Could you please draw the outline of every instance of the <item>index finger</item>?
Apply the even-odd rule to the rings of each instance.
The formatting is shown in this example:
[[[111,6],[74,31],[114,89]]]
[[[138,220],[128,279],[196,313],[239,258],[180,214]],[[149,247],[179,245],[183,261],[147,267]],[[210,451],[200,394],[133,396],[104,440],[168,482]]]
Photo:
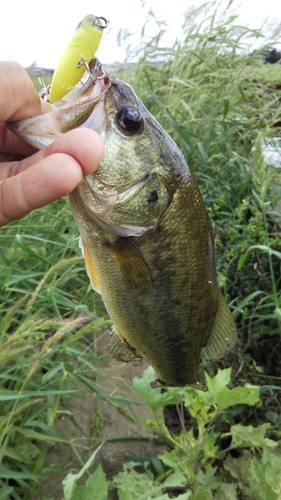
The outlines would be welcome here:
[[[41,114],[41,109],[40,98],[35,90],[32,82],[24,68],[17,63],[13,62],[0,62],[0,121],[11,120],[9,121],[17,120]]]

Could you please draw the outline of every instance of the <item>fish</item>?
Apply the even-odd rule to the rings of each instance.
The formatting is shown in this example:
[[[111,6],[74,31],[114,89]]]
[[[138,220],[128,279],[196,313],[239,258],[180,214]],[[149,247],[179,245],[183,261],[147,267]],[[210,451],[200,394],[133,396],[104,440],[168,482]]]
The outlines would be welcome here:
[[[217,283],[211,223],[196,181],[182,153],[169,135],[149,112],[130,86],[109,73],[97,59],[93,59],[81,82],[46,114],[8,125],[15,133],[39,149],[48,145],[58,136],[76,127],[88,127],[98,132],[104,142],[104,158],[94,173],[85,177],[69,195],[72,211],[81,236],[81,246],[89,279],[95,291],[100,294],[113,324],[108,349],[111,356],[123,363],[143,358],[154,368],[157,377],[152,386],[176,386],[199,385],[198,370],[203,352],[212,359],[216,359],[235,345],[237,338],[235,322]]]

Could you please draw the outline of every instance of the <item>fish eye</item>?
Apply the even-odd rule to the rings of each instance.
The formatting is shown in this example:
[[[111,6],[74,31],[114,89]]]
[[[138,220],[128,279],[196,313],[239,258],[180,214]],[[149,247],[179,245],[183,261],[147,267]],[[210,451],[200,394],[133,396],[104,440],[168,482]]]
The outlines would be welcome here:
[[[127,135],[133,135],[142,131],[143,127],[143,119],[137,107],[133,106],[126,106],[120,110],[117,114],[115,120],[116,124],[120,131]]]

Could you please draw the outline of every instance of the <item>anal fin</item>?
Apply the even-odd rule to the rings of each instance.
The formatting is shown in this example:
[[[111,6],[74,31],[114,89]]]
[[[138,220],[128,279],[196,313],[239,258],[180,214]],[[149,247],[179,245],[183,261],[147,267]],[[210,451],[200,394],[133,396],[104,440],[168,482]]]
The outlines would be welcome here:
[[[217,312],[211,333],[206,346],[203,350],[211,359],[215,359],[219,358],[222,354],[233,348],[237,341],[237,332],[235,322],[233,316],[230,311],[221,293],[219,293],[218,300],[218,307]]]
[[[141,359],[141,356],[137,352],[137,351],[128,345],[125,340],[123,341],[116,332],[116,331],[113,325],[111,332],[111,337],[110,341],[108,345],[108,351],[111,356],[117,360],[123,362],[128,362]]]

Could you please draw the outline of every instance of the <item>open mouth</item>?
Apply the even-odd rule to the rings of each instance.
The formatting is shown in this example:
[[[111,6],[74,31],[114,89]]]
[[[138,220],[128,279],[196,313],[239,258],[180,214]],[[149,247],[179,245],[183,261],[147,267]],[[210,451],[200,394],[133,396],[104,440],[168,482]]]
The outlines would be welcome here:
[[[74,105],[78,103],[81,105],[86,102],[93,101],[97,101],[102,96],[104,92],[109,90],[111,86],[111,76],[104,68],[101,63],[97,58],[93,58],[89,64],[81,57],[82,64],[85,66],[85,72],[82,78],[77,85],[60,100],[54,102],[54,107],[60,109],[66,105],[66,103]]]
[[[39,149],[46,147],[53,142],[56,138],[70,130],[83,126],[88,126],[94,130],[98,129],[98,123],[89,123],[88,119],[92,114],[97,104],[104,100],[112,85],[112,79],[110,74],[106,72],[99,60],[95,58],[89,63],[85,65],[85,73],[81,81],[59,101],[55,101],[52,106],[52,110],[45,114],[29,118],[15,122],[6,122],[7,127],[30,144]],[[47,94],[44,98],[47,100]]]

